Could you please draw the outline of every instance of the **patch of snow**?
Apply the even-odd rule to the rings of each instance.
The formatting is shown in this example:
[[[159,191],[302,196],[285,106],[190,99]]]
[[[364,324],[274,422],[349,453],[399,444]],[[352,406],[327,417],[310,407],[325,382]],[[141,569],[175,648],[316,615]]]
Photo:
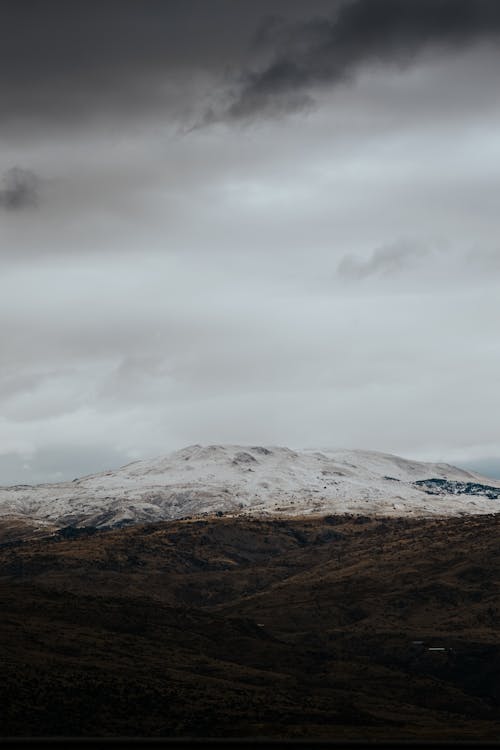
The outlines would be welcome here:
[[[477,492],[473,496],[457,493],[453,483],[477,484],[500,488],[500,482],[446,464],[410,461],[390,454],[363,450],[311,450],[296,451],[280,446],[192,445],[166,456],[132,462],[117,470],[84,477],[72,482],[31,486],[0,487],[0,516],[12,515],[36,521],[107,526],[125,522],[156,521],[221,512],[233,515],[264,513],[283,515],[359,513],[372,515],[415,516],[476,514],[498,512],[500,501]],[[415,483],[431,480],[446,480],[443,491],[429,495],[428,485]]]

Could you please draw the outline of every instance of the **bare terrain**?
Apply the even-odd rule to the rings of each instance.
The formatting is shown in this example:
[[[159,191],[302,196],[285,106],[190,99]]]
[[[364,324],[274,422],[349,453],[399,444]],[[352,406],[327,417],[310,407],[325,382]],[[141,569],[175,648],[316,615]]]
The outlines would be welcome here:
[[[0,538],[1,640],[4,654],[0,686],[2,711],[0,734],[4,737],[85,736],[317,738],[322,739],[495,740],[500,736],[500,517],[496,515],[412,519],[333,515],[320,518],[255,519],[218,517],[165,522],[108,530],[66,528],[46,535],[5,521]]]

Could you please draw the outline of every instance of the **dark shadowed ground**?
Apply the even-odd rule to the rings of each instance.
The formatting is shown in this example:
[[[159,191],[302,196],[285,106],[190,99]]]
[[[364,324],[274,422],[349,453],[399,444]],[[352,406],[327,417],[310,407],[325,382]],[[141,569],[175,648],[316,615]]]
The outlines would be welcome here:
[[[306,738],[337,740],[498,740],[500,736],[500,517],[494,515],[442,520],[394,520],[331,516],[323,519],[261,520],[224,518],[187,520],[92,533],[70,530],[48,538],[29,538],[26,529],[4,524],[0,556],[2,675],[0,690],[1,736],[214,737]]]

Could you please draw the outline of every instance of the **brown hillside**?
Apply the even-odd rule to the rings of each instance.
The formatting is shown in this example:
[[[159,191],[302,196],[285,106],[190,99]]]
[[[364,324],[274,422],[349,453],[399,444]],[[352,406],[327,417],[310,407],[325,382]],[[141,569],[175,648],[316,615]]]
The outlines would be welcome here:
[[[4,614],[1,635],[5,656],[1,688],[3,736],[213,736],[297,737],[339,739],[496,739],[500,731],[500,521],[498,515],[451,519],[390,520],[349,517],[278,520],[217,518],[156,524],[90,534],[71,530],[62,535],[16,542],[11,528],[0,550],[0,592]]]

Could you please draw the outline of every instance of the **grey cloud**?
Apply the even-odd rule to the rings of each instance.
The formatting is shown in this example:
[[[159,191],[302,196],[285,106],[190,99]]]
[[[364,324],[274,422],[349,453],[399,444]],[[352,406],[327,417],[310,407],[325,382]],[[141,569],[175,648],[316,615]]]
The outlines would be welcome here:
[[[350,255],[344,256],[338,264],[337,273],[340,277],[351,280],[358,280],[373,276],[388,276],[400,273],[411,268],[429,252],[428,248],[401,242],[375,249],[367,259],[363,259]]]
[[[497,272],[500,268],[500,248],[496,247],[480,248],[477,247],[467,253],[465,259],[470,270],[477,273],[490,274]]]
[[[494,39],[500,33],[500,5],[494,0],[349,0],[341,4],[334,16],[311,20],[301,24],[291,24],[286,20],[268,19],[258,33],[258,46],[266,45],[275,49],[275,56],[262,68],[248,71],[240,81],[241,89],[236,94],[227,111],[227,116],[240,118],[263,112],[292,110],[311,103],[311,98],[304,93],[323,83],[333,85],[351,79],[361,65],[382,63],[400,66],[410,65],[422,51],[431,47],[443,50],[456,50],[481,41]]]
[[[34,172],[17,167],[8,170],[4,176],[0,190],[0,207],[12,211],[25,209],[34,207],[38,204],[39,196],[39,178]]]
[[[0,372],[0,399],[3,403],[10,398],[24,392],[35,389],[49,377],[53,376],[53,372],[23,372],[15,371],[6,373]]]
[[[96,118],[99,124],[163,114],[175,120],[188,117],[200,98],[200,86],[210,95],[216,77],[223,77],[228,69],[242,69],[248,62],[252,38],[263,15],[269,12],[283,13],[289,18],[302,18],[305,12],[318,12],[330,3],[325,0],[311,0],[306,9],[302,0],[253,0],[249,3],[230,0],[126,0],[75,0],[69,3],[58,0],[47,0],[43,3],[20,3],[15,0],[6,0],[2,3],[0,87],[0,114],[3,132],[16,135],[23,131],[41,133],[48,125],[82,127]]]
[[[3,322],[0,373],[0,475],[23,481],[77,475],[198,442],[236,442],[360,446],[449,461],[455,445],[460,459],[498,455],[497,323],[500,313],[497,210],[500,108],[496,94],[500,60],[494,45],[459,46],[490,37],[471,22],[466,35],[424,34],[416,21],[401,34],[401,22],[376,19],[358,34],[359,13],[390,6],[377,1],[336,4],[311,0],[189,0],[25,3],[15,2],[0,26],[3,62],[0,71],[0,129],[4,166],[27,165],[42,177],[43,211],[1,211],[2,243],[0,311]],[[227,97],[231,80],[236,88],[225,106],[241,104],[228,127],[204,128],[181,138],[173,118],[212,103],[217,120],[215,94]],[[273,116],[313,105],[317,82],[326,84],[321,107],[285,122]],[[464,54],[414,56],[432,47],[463,49]],[[331,46],[344,17],[345,54]],[[403,76],[383,61],[417,63]],[[358,74],[355,86],[339,86],[330,97],[327,86]],[[235,117],[259,117],[259,127],[241,128]],[[412,14],[429,13],[430,3],[414,0]],[[257,76],[251,99],[248,78],[237,77],[245,69]],[[470,1],[468,13],[482,12],[486,5]],[[393,42],[381,43],[386,28],[393,28]],[[264,13],[275,14],[257,30]],[[257,84],[262,72],[266,96]],[[451,6],[436,0],[432,8]]]
[[[102,126],[155,116],[188,127],[195,121],[211,122],[226,118],[245,118],[260,114],[281,114],[311,106],[314,88],[319,84],[334,84],[352,77],[361,65],[382,62],[400,65],[410,63],[426,47],[457,48],[495,36],[500,28],[500,5],[492,0],[310,0],[307,4],[300,0],[209,0],[143,0],[77,1],[70,4],[57,0],[26,5],[7,0],[2,4],[0,88],[0,113],[3,132],[18,135],[25,131],[43,133],[48,125],[82,127],[94,121]]]

